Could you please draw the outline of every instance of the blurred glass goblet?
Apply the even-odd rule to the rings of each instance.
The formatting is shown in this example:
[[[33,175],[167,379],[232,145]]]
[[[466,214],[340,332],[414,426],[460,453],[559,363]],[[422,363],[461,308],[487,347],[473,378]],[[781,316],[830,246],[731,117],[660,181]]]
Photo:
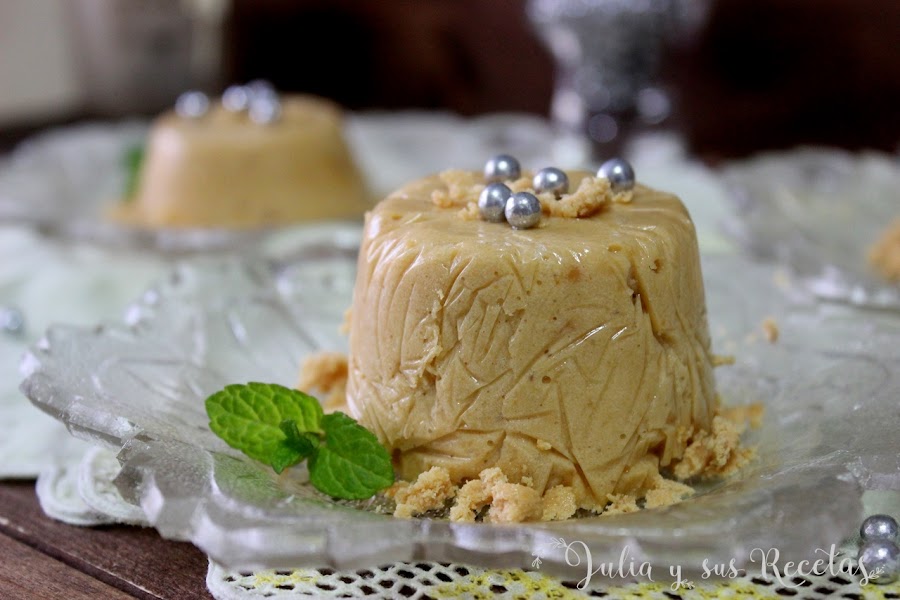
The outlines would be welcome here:
[[[527,15],[556,62],[555,87],[550,116],[562,133],[589,139],[596,157],[608,156],[621,150],[622,144],[636,132],[664,124],[673,113],[672,92],[660,81],[660,69],[666,49],[672,44],[684,40],[700,26],[706,13],[708,0],[528,0]]]

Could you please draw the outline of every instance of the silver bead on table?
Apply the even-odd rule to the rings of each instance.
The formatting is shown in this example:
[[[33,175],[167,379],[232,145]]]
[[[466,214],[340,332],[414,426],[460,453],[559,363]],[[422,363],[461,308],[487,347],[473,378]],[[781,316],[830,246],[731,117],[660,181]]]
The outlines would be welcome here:
[[[23,313],[17,308],[12,306],[0,306],[0,331],[13,336],[20,336],[24,334],[25,330],[25,321]]]
[[[180,95],[176,100],[175,107],[176,114],[183,118],[192,119],[197,119],[202,117],[208,112],[210,104],[209,98],[205,93],[198,91],[188,91]]]
[[[567,193],[569,189],[569,183],[567,175],[560,169],[553,167],[548,167],[540,170],[533,178],[533,186],[536,192],[540,193],[545,192],[551,192],[558,198],[563,194]]]
[[[479,196],[478,205],[481,217],[485,220],[491,222],[501,222],[505,220],[505,209],[508,201],[512,195],[511,190],[505,184],[496,182],[486,186]]]
[[[504,213],[507,221],[514,229],[526,229],[534,227],[540,222],[541,216],[541,205],[539,199],[534,195],[528,192],[519,192],[512,195],[508,200],[506,204]]]
[[[632,166],[626,160],[619,158],[613,158],[603,163],[597,172],[597,176],[608,179],[614,192],[626,191],[632,189],[635,184],[635,174]]]
[[[230,85],[223,93],[221,102],[224,108],[230,112],[241,112],[248,109],[251,97],[251,91],[247,86],[237,85]]]
[[[261,96],[253,96],[250,101],[248,115],[252,122],[262,125],[267,125],[275,122],[281,117],[281,104],[277,96],[270,96],[265,95]]]
[[[896,520],[890,516],[885,514],[878,514],[870,516],[864,520],[860,528],[860,538],[865,542],[876,540],[883,540],[897,542],[900,531],[898,531],[898,524]]]
[[[510,155],[500,154],[489,159],[485,165],[484,172],[485,179],[488,183],[505,181],[518,179],[521,175],[521,169],[519,161]]]
[[[900,570],[900,549],[892,542],[884,540],[876,540],[865,543],[860,549],[858,559],[870,577],[872,582],[881,585],[892,583],[897,580]],[[879,571],[877,578],[873,576]]]

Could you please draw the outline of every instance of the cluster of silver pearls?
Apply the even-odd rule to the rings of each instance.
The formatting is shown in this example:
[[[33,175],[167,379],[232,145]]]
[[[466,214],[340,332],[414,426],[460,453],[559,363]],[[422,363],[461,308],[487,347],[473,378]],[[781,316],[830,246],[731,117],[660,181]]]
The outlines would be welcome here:
[[[484,175],[488,184],[479,196],[478,206],[481,217],[488,222],[507,222],[513,229],[528,229],[537,225],[541,218],[541,204],[536,196],[528,192],[519,192],[514,194],[504,182],[518,179],[521,175],[521,167],[519,161],[510,155],[500,154],[489,159],[485,165]]]
[[[521,167],[518,159],[506,154],[500,154],[489,159],[484,166],[484,175],[487,185],[480,195],[478,201],[478,206],[481,218],[490,222],[501,222],[505,220],[515,229],[526,229],[534,227],[540,223],[542,209],[540,202],[536,195],[528,192],[513,193],[504,182],[518,179],[521,175]],[[622,158],[613,158],[602,164],[597,173],[597,177],[608,179],[612,190],[618,192],[631,190],[635,183],[635,174],[631,165]],[[531,184],[536,193],[551,193],[558,199],[569,192],[570,183],[565,172],[555,167],[546,167],[536,173]]]
[[[281,103],[276,90],[270,83],[264,80],[256,80],[244,85],[231,85],[222,94],[221,102],[224,109],[230,112],[237,113],[246,111],[250,120],[256,124],[267,125],[278,121],[281,115]],[[180,95],[176,102],[175,111],[180,117],[188,119],[200,119],[208,113],[210,106],[210,101],[208,96],[202,92],[196,91],[189,91]]]
[[[900,549],[897,544],[900,539],[900,529],[896,520],[888,515],[879,514],[871,516],[865,519],[860,529],[861,546],[859,550],[858,561],[863,565],[870,576],[877,573],[877,577],[870,579],[876,584],[890,584],[897,580],[900,575]]]

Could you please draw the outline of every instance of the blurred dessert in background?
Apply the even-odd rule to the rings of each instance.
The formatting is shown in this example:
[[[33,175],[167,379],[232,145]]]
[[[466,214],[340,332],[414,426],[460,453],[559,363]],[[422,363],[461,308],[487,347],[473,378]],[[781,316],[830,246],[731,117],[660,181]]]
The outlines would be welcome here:
[[[250,228],[309,220],[359,218],[369,205],[365,184],[343,137],[341,112],[335,104],[317,97],[296,95],[279,97],[269,86],[259,82],[245,86],[231,86],[220,99],[212,101],[199,91],[181,95],[174,109],[156,118],[129,194],[112,212],[114,218],[154,227],[205,227]]]

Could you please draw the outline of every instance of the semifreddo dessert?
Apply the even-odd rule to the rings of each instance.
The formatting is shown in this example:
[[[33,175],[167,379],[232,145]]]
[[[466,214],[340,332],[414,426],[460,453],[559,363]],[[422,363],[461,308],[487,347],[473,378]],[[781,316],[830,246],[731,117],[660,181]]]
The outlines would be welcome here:
[[[364,181],[343,138],[341,111],[329,101],[309,96],[278,96],[270,86],[260,83],[228,88],[220,101],[211,102],[203,93],[189,92],[180,97],[175,109],[160,116],[153,124],[140,168],[129,197],[113,209],[114,218],[154,227],[207,227],[248,228],[330,218],[359,218],[369,206]]]
[[[350,348],[346,396],[349,412],[390,450],[400,482],[392,491],[401,517],[439,509],[448,498],[456,499],[450,518],[466,522],[485,515],[494,522],[569,518],[579,509],[618,512],[673,503],[693,492],[691,488],[659,475],[665,469],[680,479],[732,472],[749,459],[750,451],[739,447],[741,427],[719,413],[696,234],[686,209],[676,196],[635,184],[630,164],[614,158],[597,173],[543,169],[536,174],[522,173],[514,158],[502,155],[488,162],[485,172],[448,171],[408,184],[367,213],[349,322]]]

